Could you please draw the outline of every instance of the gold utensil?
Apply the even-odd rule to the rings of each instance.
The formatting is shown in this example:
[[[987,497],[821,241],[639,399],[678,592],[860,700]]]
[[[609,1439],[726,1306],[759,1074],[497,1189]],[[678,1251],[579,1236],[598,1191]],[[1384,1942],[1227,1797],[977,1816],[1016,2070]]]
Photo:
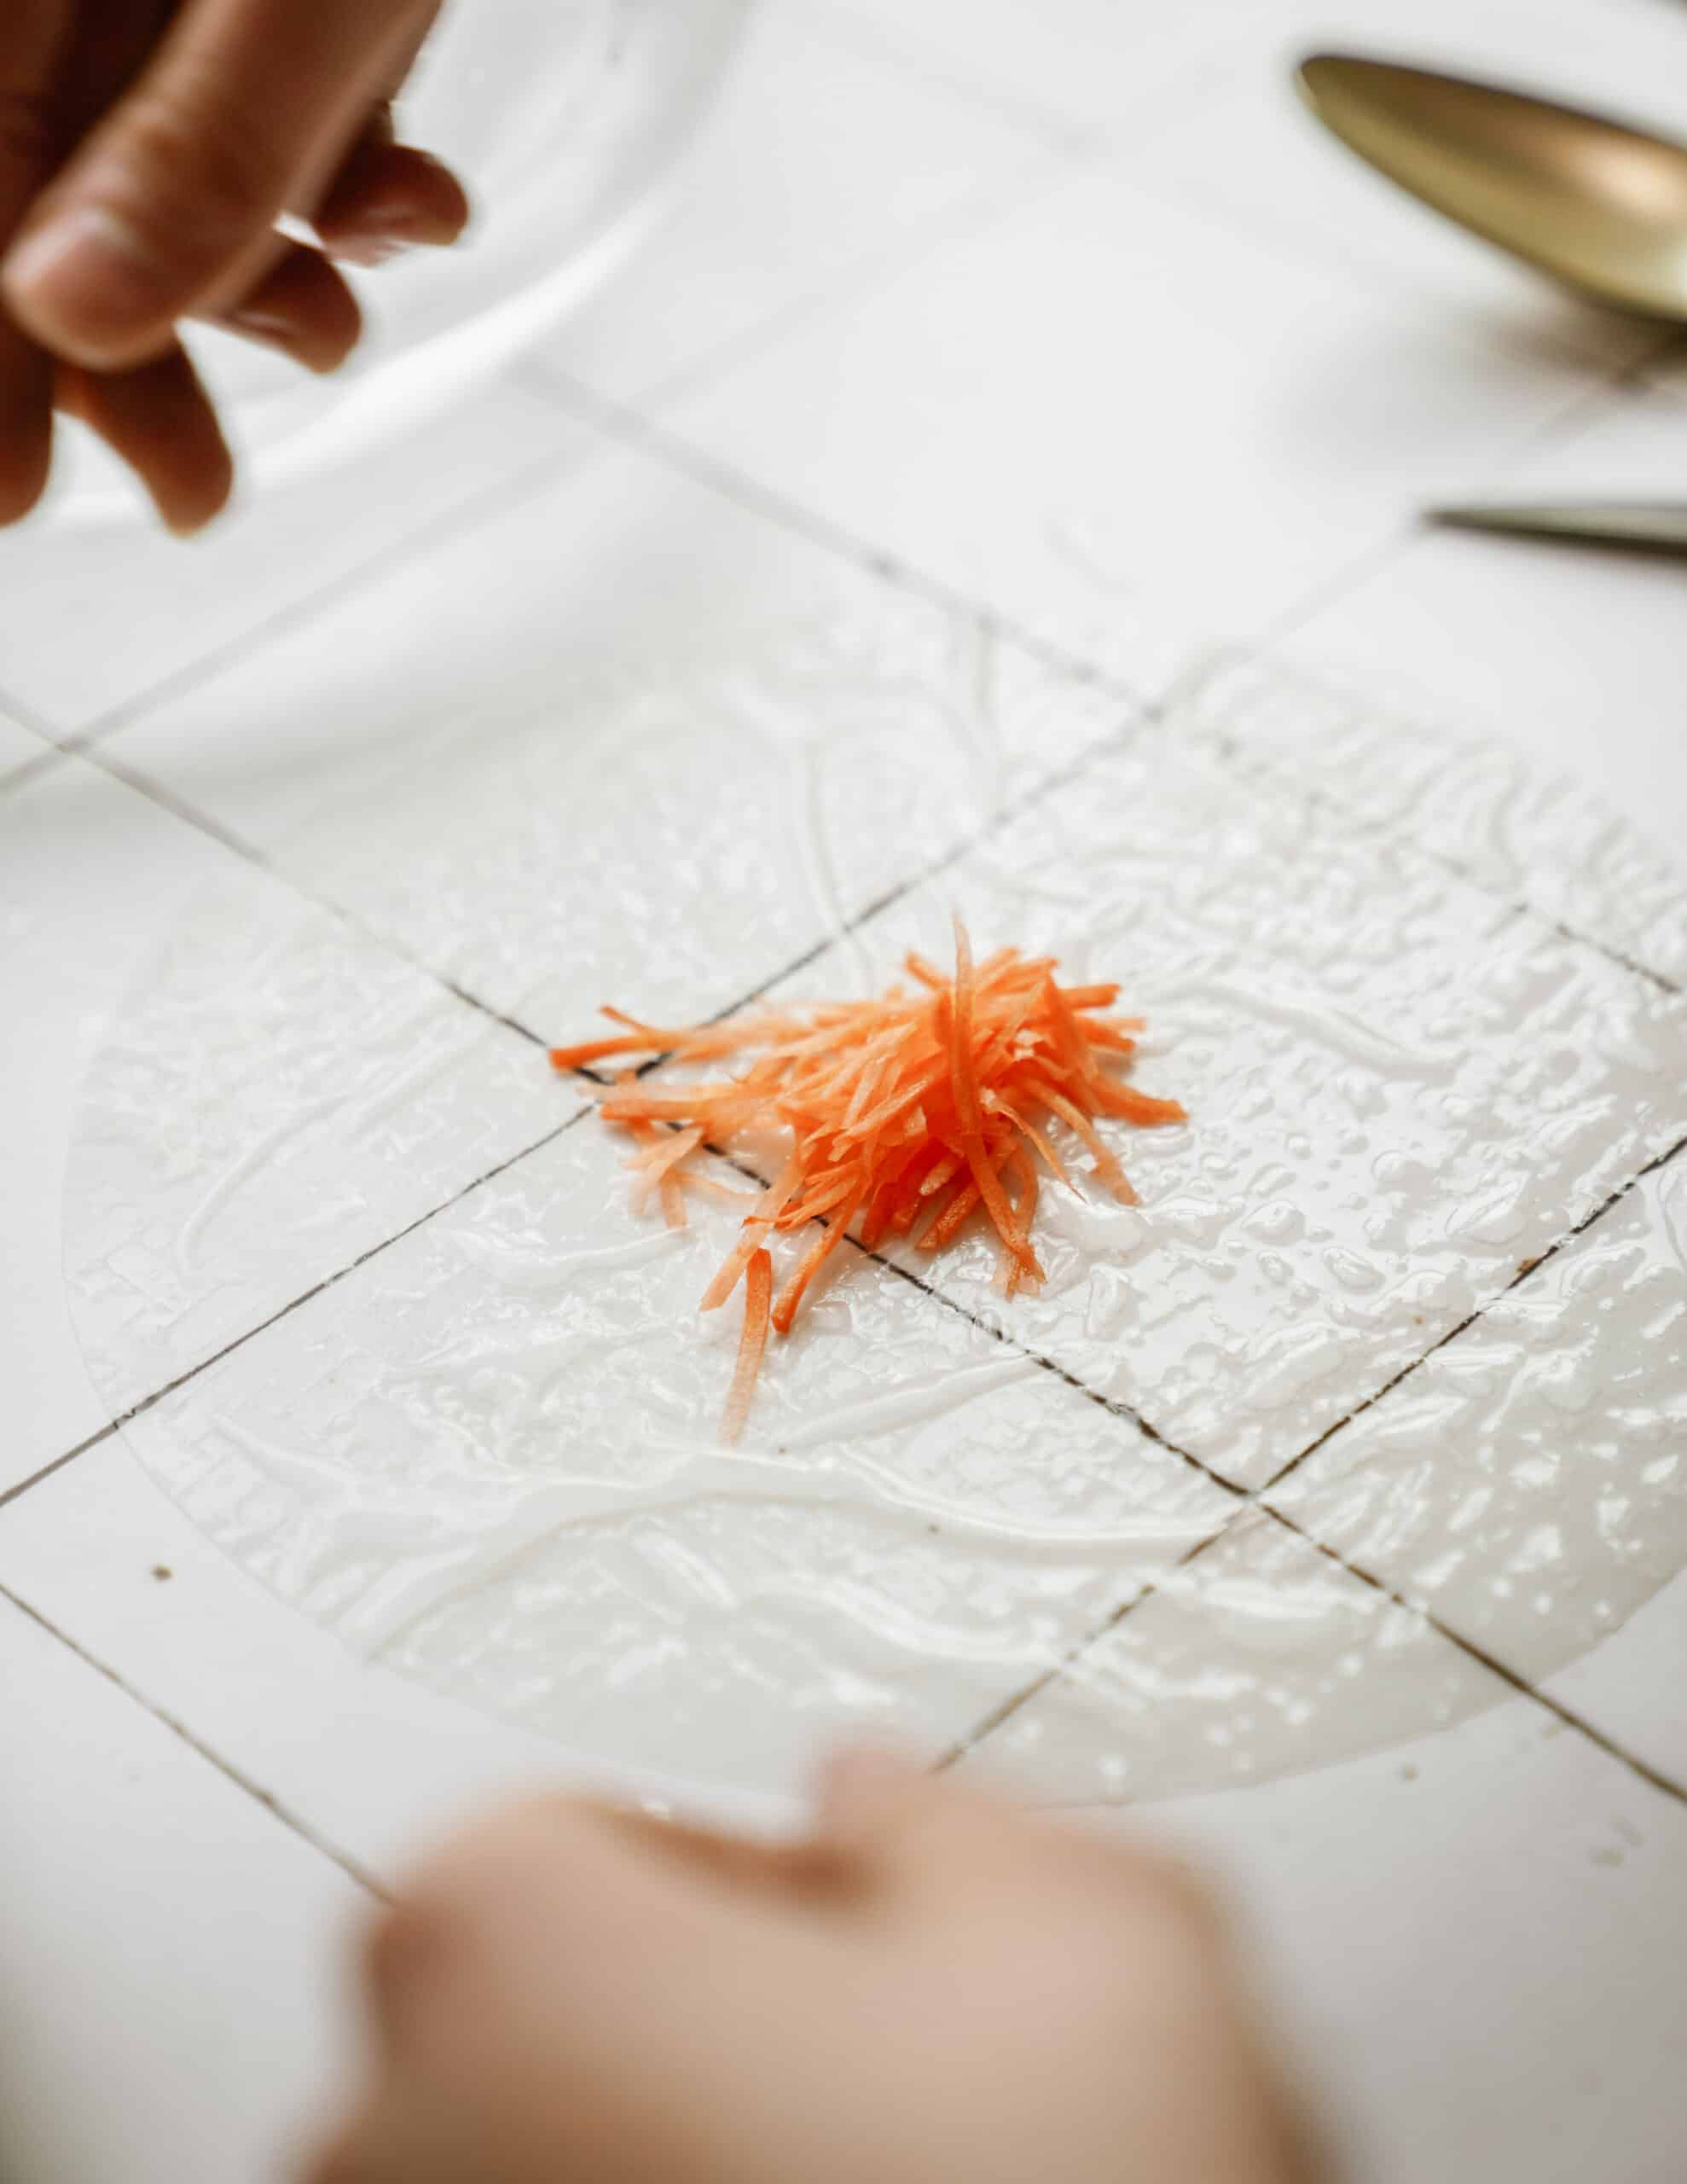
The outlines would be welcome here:
[[[1349,148],[1431,207],[1572,288],[1636,312],[1687,320],[1687,148],[1591,113],[1493,85],[1357,55],[1319,53],[1301,65],[1298,84],[1311,108]]]

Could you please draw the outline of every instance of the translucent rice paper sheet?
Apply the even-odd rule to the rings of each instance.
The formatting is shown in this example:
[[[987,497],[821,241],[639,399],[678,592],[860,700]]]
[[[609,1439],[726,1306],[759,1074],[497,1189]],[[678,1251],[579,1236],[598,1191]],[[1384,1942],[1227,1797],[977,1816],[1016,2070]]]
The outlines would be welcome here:
[[[1455,1721],[1507,1689],[1388,1590],[1417,1597],[1539,1674],[1614,1626],[1683,1560],[1684,1265],[1680,1202],[1667,1166],[1562,1252],[1560,1241],[1687,1134],[1687,1011],[1652,979],[1458,873],[1384,819],[1372,828],[1258,775],[1204,725],[1123,735],[1036,802],[1023,792],[1040,747],[1068,766],[1098,744],[1097,696],[1013,660],[990,747],[1017,795],[1009,823],[930,803],[954,667],[877,662],[806,632],[742,663],[695,661],[614,684],[620,729],[589,746],[531,720],[440,743],[283,847],[276,864],[356,922],[255,873],[227,881],[175,930],[94,1060],[78,1126],[67,1203],[67,1281],[93,1375],[153,1476],[235,1560],[354,1649],[609,1763],[751,1789],[788,1788],[817,1744],[844,1728],[1019,1753],[1046,1795],[1105,1798],[1210,1786],[1326,1762]],[[445,983],[559,1030],[586,988],[649,1006],[633,982],[650,933],[687,933],[732,859],[742,910],[711,929],[712,1007],[764,987],[832,992],[887,976],[909,942],[941,950],[955,907],[983,946],[1051,947],[1082,975],[1119,975],[1155,1025],[1138,1080],[1189,1102],[1192,1126],[1125,1140],[1140,1210],[1048,1185],[1045,1294],[1004,1301],[981,1239],[941,1262],[877,1263],[847,1247],[794,1339],[774,1345],[741,1450],[716,1443],[738,1318],[695,1309],[735,1229],[733,1208],[699,1202],[683,1234],[630,1214],[619,1146],[530,1044]],[[821,783],[811,840],[829,879],[784,926],[755,877],[770,756],[795,747],[762,702],[771,677],[790,719],[885,723],[874,793],[816,730],[797,739]],[[791,972],[815,931],[885,896],[849,938]],[[1284,1526],[1282,1517],[1380,1566],[1365,1585]],[[684,837],[688,810],[710,846],[691,860],[641,853]],[[554,919],[556,874],[582,906],[577,949]],[[708,764],[685,761],[688,708]]]

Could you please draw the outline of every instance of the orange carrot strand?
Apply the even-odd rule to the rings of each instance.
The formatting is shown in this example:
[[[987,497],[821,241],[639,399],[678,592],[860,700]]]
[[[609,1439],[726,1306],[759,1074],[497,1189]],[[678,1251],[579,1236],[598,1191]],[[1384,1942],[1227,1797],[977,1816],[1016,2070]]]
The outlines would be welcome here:
[[[745,1316],[737,1358],[722,1425],[722,1440],[734,1446],[739,1439],[749,1413],[765,1350],[769,1326],[773,1276],[771,1256],[764,1248],[753,1253],[747,1265]]]

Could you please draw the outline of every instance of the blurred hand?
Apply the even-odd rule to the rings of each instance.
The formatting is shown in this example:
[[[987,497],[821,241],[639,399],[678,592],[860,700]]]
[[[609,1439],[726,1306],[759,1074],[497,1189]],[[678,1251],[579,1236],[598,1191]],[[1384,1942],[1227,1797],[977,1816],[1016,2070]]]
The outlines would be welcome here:
[[[468,218],[461,188],[436,161],[392,142],[390,106],[437,14],[439,0],[0,0],[0,524],[17,520],[35,504],[47,478],[54,408],[80,416],[137,471],[172,529],[195,530],[223,506],[233,477],[220,427],[175,333],[182,319],[204,317],[275,347],[311,370],[331,371],[346,357],[361,332],[357,302],[331,258],[371,264],[408,244],[452,242]],[[275,224],[289,211],[313,223],[322,251],[285,240]]]
[[[866,1754],[833,1767],[810,1839],[772,1849],[562,1801],[533,1804],[468,1834],[420,1874],[370,1937],[366,1978],[376,2050],[371,2085],[357,2113],[308,2174],[314,2184],[1308,2184],[1313,2159],[1260,2040],[1215,1911],[1185,1875],[1151,1857],[1016,1811],[890,1759]]]

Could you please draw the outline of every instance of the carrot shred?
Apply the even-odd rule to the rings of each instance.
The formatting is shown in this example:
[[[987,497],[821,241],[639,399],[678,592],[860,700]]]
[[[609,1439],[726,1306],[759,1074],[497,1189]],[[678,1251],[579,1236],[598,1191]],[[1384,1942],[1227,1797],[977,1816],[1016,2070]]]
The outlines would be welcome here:
[[[1039,1165],[1070,1189],[1073,1178],[1039,1116],[1069,1128],[1090,1153],[1094,1178],[1132,1205],[1137,1197],[1097,1122],[1152,1128],[1187,1119],[1179,1102],[1148,1096],[1118,1074],[1133,1063],[1141,1018],[1110,1015],[1120,990],[1110,983],[1058,984],[1057,960],[1002,948],[978,960],[958,919],[952,976],[915,953],[903,961],[906,979],[875,999],[783,1009],[764,1007],[691,1030],[659,1026],[606,1006],[615,1034],[549,1050],[555,1069],[581,1069],[612,1057],[647,1056],[658,1069],[745,1055],[737,1074],[688,1085],[647,1082],[625,1066],[600,1100],[602,1118],[632,1138],[635,1206],[656,1195],[670,1225],[685,1227],[690,1192],[741,1206],[738,1239],[704,1291],[701,1309],[716,1310],[744,1283],[745,1316],[722,1432],[732,1443],[745,1429],[769,1335],[789,1335],[819,1275],[852,1233],[867,1252],[899,1237],[930,1256],[953,1245],[976,1212],[988,1223],[1008,1297],[1041,1284],[1044,1272],[1031,1241],[1042,1185]],[[723,1184],[704,1162],[710,1153],[761,1159],[771,1136],[788,1147],[774,1180],[751,1196]],[[779,1238],[808,1230],[780,1288],[774,1277]]]
[[[753,1253],[747,1267],[745,1312],[734,1371],[722,1420],[722,1438],[729,1445],[738,1443],[747,1418],[764,1354],[769,1327],[773,1274],[771,1256],[764,1247]]]

